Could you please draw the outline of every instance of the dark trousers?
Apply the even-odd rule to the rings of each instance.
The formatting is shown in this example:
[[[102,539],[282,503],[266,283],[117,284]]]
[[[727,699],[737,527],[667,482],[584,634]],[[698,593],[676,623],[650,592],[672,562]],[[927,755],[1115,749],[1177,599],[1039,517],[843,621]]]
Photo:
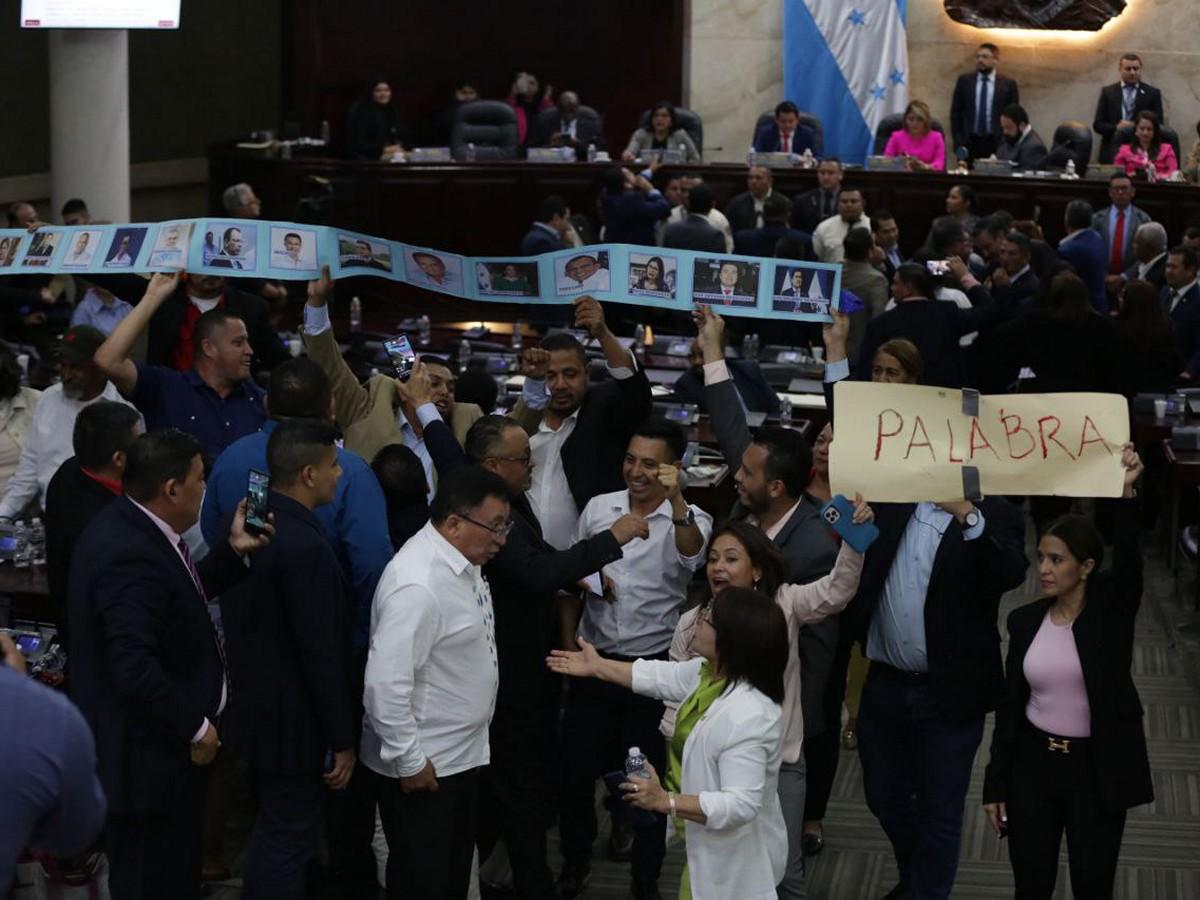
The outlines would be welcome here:
[[[322,812],[327,788],[318,774],[300,776],[257,773],[258,807],[249,847],[242,896],[243,900],[302,900],[305,896],[306,876],[309,863],[315,856],[321,832]]]
[[[490,762],[483,775],[478,842],[480,862],[485,861],[501,837],[505,842],[512,871],[516,896],[533,900],[552,897],[554,892],[552,878],[547,862],[547,797],[549,790],[546,775],[549,764],[544,712],[535,688],[526,692],[502,690],[489,728]]]
[[[160,814],[141,816],[110,816],[104,835],[104,843],[110,867],[109,886],[112,900],[194,900],[199,896],[206,794],[210,775],[209,769],[192,766],[181,777],[177,796],[170,809]]]
[[[805,737],[803,748],[806,766],[807,788],[805,800],[804,820],[818,822],[824,819],[837,771],[841,742],[841,713],[846,691],[847,671],[854,641],[843,632],[839,637],[838,644],[825,685],[822,709],[825,730],[813,737]]]
[[[867,805],[879,820],[893,847],[902,883],[907,884],[915,900],[943,900],[950,897],[958,863],[964,807],[974,757],[982,737],[984,722],[983,716],[965,722],[947,721],[939,712],[927,681],[872,662],[863,693],[858,722],[858,736]]]
[[[376,863],[372,848],[375,826],[376,795],[374,782],[365,766],[357,764],[347,789],[337,792],[325,791],[325,834],[328,847],[327,896],[342,897],[351,900],[367,896],[377,889]],[[360,725],[363,717],[363,686],[366,658],[365,651],[353,661],[351,690],[353,721]],[[361,728],[356,726],[356,750]]]
[[[1076,900],[1111,900],[1116,870],[1126,815],[1125,811],[1113,812],[1102,805],[1093,757],[1087,742],[1070,742],[1070,754],[1049,750],[1047,736],[1026,727],[1018,739],[1007,803],[1009,853],[1013,869],[1016,900],[1037,900],[1054,896],[1061,840],[1064,830],[1067,838],[1071,884]]]
[[[559,828],[563,855],[568,863],[584,864],[589,861],[597,829],[594,798],[596,780],[608,772],[623,771],[628,747],[638,746],[661,776],[665,773],[665,742],[658,728],[663,710],[661,701],[635,694],[626,688],[592,679],[572,679],[564,718],[562,749],[564,774],[560,798]],[[655,814],[653,823],[636,828],[632,854],[633,877],[644,884],[657,882],[665,851],[665,816]]]
[[[403,793],[399,779],[371,773],[377,784],[380,813],[389,849],[387,868],[387,900],[462,900],[468,893],[475,842],[481,769],[476,768],[449,776],[438,776],[438,790]]]

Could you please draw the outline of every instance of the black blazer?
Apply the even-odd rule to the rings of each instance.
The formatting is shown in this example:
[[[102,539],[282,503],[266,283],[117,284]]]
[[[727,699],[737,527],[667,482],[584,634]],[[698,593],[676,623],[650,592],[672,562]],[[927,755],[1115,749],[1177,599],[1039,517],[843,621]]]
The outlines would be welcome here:
[[[724,254],[726,250],[725,238],[721,231],[711,225],[703,215],[690,214],[680,221],[668,224],[664,232],[663,247]]]
[[[1007,285],[1000,286],[992,285],[990,292],[996,304],[1004,309],[1006,315],[1011,316],[1017,314],[1038,292],[1040,285],[1040,281],[1031,264],[1029,270],[1021,275],[1018,279],[1010,281]]]
[[[1090,708],[1092,748],[1101,800],[1113,813],[1153,801],[1154,795],[1142,722],[1143,710],[1131,673],[1136,616],[1141,600],[1143,585],[1138,502],[1120,501],[1111,569],[1093,576],[1087,591],[1086,605],[1072,626]],[[990,758],[985,775],[982,800],[986,803],[1005,801],[1009,797],[1015,750],[1031,691],[1023,670],[1024,658],[1054,600],[1043,598],[1015,609],[1008,617],[1009,644],[1007,656],[1005,689],[997,711]]]
[[[1093,391],[1105,393],[1125,393],[1121,350],[1113,320],[1098,313],[1092,313],[1081,323],[1069,323],[1056,320],[1043,309],[1031,307],[1014,320],[1001,325],[980,339],[987,345],[981,348],[980,389],[986,392],[1003,393],[1014,382],[1023,366],[1031,368],[1037,377],[1028,389],[1039,393]]]
[[[1152,264],[1141,279],[1153,284],[1160,292],[1166,287],[1165,276],[1165,266],[1167,255],[1165,253]],[[1134,262],[1124,273],[1126,281],[1138,280],[1138,263]]]
[[[779,241],[785,238],[793,238],[800,242],[803,248],[799,256],[790,258],[803,260],[816,261],[816,257],[813,251],[811,235],[796,229],[778,225],[767,225],[762,228],[741,229],[734,232],[734,250],[736,254],[769,258],[775,258],[775,248]]]
[[[731,232],[756,228],[757,219],[753,195],[747,190],[732,197],[726,206],[724,212],[730,224]]]
[[[267,304],[262,298],[241,291],[227,285],[224,292],[225,308],[242,318],[246,325],[251,346],[254,352],[253,368],[256,373],[260,369],[270,369],[291,358],[289,351],[280,340],[270,322]],[[188,303],[185,287],[181,286],[159,309],[151,319],[148,331],[146,364],[169,366],[171,352],[176,343]]]
[[[357,747],[359,725],[352,720],[349,670],[350,624],[344,616],[346,587],[341,566],[312,512],[293,499],[273,492],[269,498],[276,531],[269,545],[254,554],[250,577],[220,597],[227,657],[235,690],[224,718],[224,739],[235,753],[258,771],[287,775],[310,775],[322,772],[326,750],[340,751]]]
[[[1186,370],[1195,378],[1200,374],[1200,284],[1196,284],[1186,293],[1180,303],[1176,304],[1174,311],[1170,311],[1171,289],[1165,286],[1159,294],[1164,310],[1172,324],[1179,350],[1183,357]]]
[[[127,498],[117,498],[85,530],[75,550],[69,581],[69,657],[71,661],[70,695],[89,723],[95,736],[99,775],[109,802],[110,815],[148,815],[175,808],[190,765],[190,743],[206,717],[214,722],[219,706],[223,673],[215,630],[206,605],[177,552],[154,523]],[[224,540],[196,565],[208,598],[215,598],[245,577],[249,571]]]
[[[1111,163],[1117,148],[1114,142],[1117,123],[1122,120],[1123,84],[1119,82],[1102,87],[1098,100],[1093,125],[1094,131],[1101,136],[1099,161],[1104,164]],[[1137,114],[1145,110],[1155,113],[1161,123],[1163,119],[1162,97],[1160,90],[1148,84],[1139,83],[1132,112],[1131,119],[1135,119]]]
[[[953,92],[950,115],[952,135],[956,147],[966,146],[969,138],[975,131],[976,109],[976,92],[978,71],[959,75]],[[1019,89],[1016,80],[994,72],[994,82],[990,88],[995,91],[992,100],[992,134],[997,140],[1001,139],[1000,114],[1007,105],[1019,103]]]
[[[794,196],[791,217],[791,224],[793,228],[812,234],[821,221],[829,217],[824,213],[823,202],[823,192],[821,188],[817,187]],[[832,215],[837,213],[839,191],[834,193],[831,203]]]
[[[962,525],[952,520],[937,549],[925,600],[924,615],[930,682],[941,716],[962,722],[985,714],[995,708],[1004,686],[997,621],[1000,596],[1022,583],[1027,565],[1024,547],[1024,521],[1021,509],[1001,498],[987,498],[976,504],[985,520],[983,533],[973,541],[964,541]],[[873,504],[880,536],[866,553],[858,594],[842,614],[843,641],[860,640],[865,648],[870,620],[877,609],[901,540],[916,504]]]
[[[757,362],[751,360],[727,359],[726,363],[741,398],[748,410],[774,416],[778,414],[780,403],[778,396],[766,380]],[[681,400],[696,404],[701,412],[708,412],[706,391],[702,368],[689,368],[677,379],[672,387],[674,394]]]
[[[550,147],[552,135],[561,132],[562,124],[561,113],[555,110],[552,115],[538,116],[532,124],[531,137],[526,146],[534,147]],[[594,144],[596,149],[601,150],[605,148],[604,136],[600,129],[600,122],[590,117],[576,116],[576,137],[566,142],[573,146],[585,148],[590,144]],[[581,157],[582,162],[586,157]]]
[[[519,256],[533,256],[548,252],[554,252],[567,249],[567,246],[561,239],[535,224],[531,226],[522,239],[519,248]]]

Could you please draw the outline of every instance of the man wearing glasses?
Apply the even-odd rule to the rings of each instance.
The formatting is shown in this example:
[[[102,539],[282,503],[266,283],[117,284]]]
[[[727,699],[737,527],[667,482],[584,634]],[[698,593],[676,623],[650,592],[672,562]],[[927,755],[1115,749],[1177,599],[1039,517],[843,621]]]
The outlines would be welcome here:
[[[382,574],[372,605],[369,655],[366,669],[361,760],[377,777],[380,813],[390,849],[387,871],[387,897],[466,897],[475,837],[480,774],[489,761],[488,724],[494,712],[499,671],[491,593],[481,569],[504,545],[511,527],[508,487],[501,478],[476,466],[461,466],[442,478],[430,509],[430,522],[403,546]]]

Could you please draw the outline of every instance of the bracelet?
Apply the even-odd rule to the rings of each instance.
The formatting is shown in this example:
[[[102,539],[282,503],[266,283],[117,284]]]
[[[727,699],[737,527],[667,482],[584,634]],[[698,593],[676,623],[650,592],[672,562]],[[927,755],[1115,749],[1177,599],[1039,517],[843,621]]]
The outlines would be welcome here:
[[[668,792],[668,798],[671,818],[677,817],[676,799],[673,792]]]

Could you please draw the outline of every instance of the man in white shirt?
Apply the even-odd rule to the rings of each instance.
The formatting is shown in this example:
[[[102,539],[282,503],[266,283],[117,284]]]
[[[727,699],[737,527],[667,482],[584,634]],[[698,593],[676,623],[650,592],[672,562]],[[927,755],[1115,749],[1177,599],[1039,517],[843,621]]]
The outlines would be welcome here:
[[[622,558],[602,567],[606,596],[589,596],[577,634],[591,643],[606,657],[628,661],[638,658],[665,659],[692,574],[703,565],[713,518],[682,498],[680,477],[687,436],[677,424],[652,416],[636,430],[627,447],[622,470],[627,490],[598,495],[585,506],[574,538],[580,541],[611,527],[618,519],[631,513],[645,518],[650,536],[625,544]],[[564,864],[558,884],[561,897],[578,896],[589,874],[591,850],[597,829],[594,811],[594,784],[602,774],[622,769],[628,746],[638,745],[658,771],[664,771],[665,749],[658,727],[663,710],[661,702],[597,681],[572,682],[564,720],[563,752],[568,765],[560,802],[559,826]],[[664,851],[665,821],[657,815],[653,821],[635,822],[632,849],[633,897],[658,897],[657,882]]]
[[[610,288],[610,274],[608,268],[601,265],[597,255],[585,253],[569,258],[564,265],[564,277],[559,280],[557,286],[559,294],[575,294],[587,291],[607,292]]]
[[[871,222],[864,212],[865,207],[863,194],[859,188],[851,186],[842,186],[837,199],[838,213],[826,219],[819,224],[813,234],[813,250],[821,262],[837,263],[844,261],[844,239],[851,228],[858,227],[871,228]]]
[[[126,403],[115,387],[100,371],[91,358],[105,339],[105,334],[90,326],[80,325],[67,330],[60,347],[61,381],[43,392],[33,415],[32,426],[26,438],[16,470],[9,480],[0,507],[0,519],[15,519],[32,503],[43,504],[47,485],[63,462],[74,455],[72,440],[75,420],[82,409],[101,399]]]
[[[662,229],[659,233],[659,243],[661,244],[667,226],[684,220],[689,216],[688,197],[692,188],[703,183],[703,179],[698,176],[686,176],[680,180],[680,198],[682,202],[674,206],[669,216],[662,225]],[[713,206],[705,215],[706,220],[724,236],[727,253],[732,253],[734,248],[733,231],[729,219],[720,210]],[[669,200],[673,199],[669,193],[665,193]]]
[[[382,574],[373,602],[364,696],[365,713],[360,759],[378,778],[380,812],[389,847],[388,897],[466,897],[471,873],[481,769],[489,763],[488,726],[494,710],[499,679],[491,593],[481,569],[503,546],[511,526],[507,484],[498,476],[475,466],[461,466],[442,480],[431,508],[429,523],[402,547]]]
[[[77,234],[71,249],[63,261],[62,266],[76,268],[85,268],[90,265],[96,248],[92,241],[92,237],[98,237],[99,232],[83,231]]]

